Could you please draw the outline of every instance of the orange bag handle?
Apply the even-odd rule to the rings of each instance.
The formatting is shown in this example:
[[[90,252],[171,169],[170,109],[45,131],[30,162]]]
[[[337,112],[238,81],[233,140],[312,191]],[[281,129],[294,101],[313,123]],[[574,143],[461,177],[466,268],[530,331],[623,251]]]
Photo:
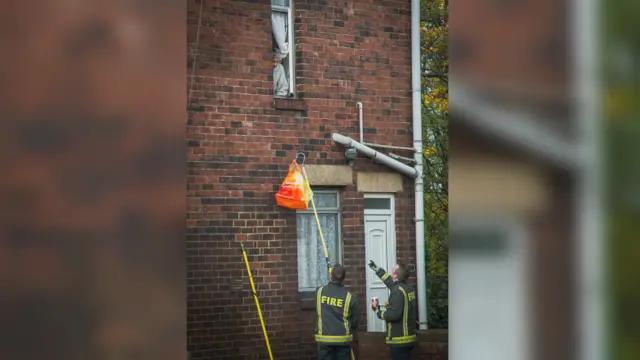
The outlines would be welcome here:
[[[293,168],[299,172],[302,173],[302,170],[300,166],[295,159],[290,166],[289,168],[289,172],[291,172]]]

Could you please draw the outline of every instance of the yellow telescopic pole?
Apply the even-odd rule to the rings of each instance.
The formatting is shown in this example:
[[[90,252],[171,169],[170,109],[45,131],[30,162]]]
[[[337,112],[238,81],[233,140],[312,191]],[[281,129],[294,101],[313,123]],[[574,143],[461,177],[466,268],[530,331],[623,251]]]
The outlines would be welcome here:
[[[302,167],[303,176],[304,176],[311,202],[318,229],[323,247],[325,256],[325,259],[330,278],[332,270],[331,262],[330,261],[325,240],[323,234],[320,221],[317,212],[314,199],[313,193],[309,186],[308,178],[307,177],[306,170]]]
[[[268,336],[261,309],[258,297],[256,291],[251,271],[248,259],[245,248],[243,243],[241,241],[241,246],[244,260],[247,270],[250,281],[252,292],[254,298],[258,313],[264,335],[267,348],[269,355],[270,360],[273,360],[273,357]]]

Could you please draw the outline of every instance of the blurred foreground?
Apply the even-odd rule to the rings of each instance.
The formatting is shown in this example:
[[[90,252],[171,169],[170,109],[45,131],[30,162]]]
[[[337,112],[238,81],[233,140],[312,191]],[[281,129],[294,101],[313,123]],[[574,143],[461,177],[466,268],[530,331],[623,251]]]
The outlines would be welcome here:
[[[602,4],[548,0],[533,2],[468,0],[451,3],[451,47],[450,262],[450,354],[452,360],[601,360],[634,360],[640,358],[640,328],[638,272],[640,220],[640,121],[639,71],[640,39],[636,24],[640,11],[635,0],[615,0]],[[2,117],[0,162],[4,165],[0,191],[0,284],[2,291],[0,315],[0,359],[180,359],[186,348],[184,241],[184,122],[186,57],[184,7],[165,2],[34,1],[5,3],[0,113]]]
[[[636,2],[616,0],[601,4],[591,1],[574,2],[550,1],[521,4],[490,5],[482,0],[451,3],[451,72],[456,78],[450,85],[451,130],[450,179],[450,352],[452,360],[540,359],[623,360],[640,358],[637,303],[640,295],[636,273],[640,252],[637,243],[640,196],[640,167],[638,161],[640,138],[638,75],[638,31],[631,27],[639,14]]]
[[[185,131],[184,127],[185,47],[184,5],[175,6],[166,1],[143,2],[87,0],[10,2],[3,4],[2,79],[0,86],[0,160],[2,171],[0,187],[0,359],[43,360],[181,359],[186,349],[184,238],[184,213]]]

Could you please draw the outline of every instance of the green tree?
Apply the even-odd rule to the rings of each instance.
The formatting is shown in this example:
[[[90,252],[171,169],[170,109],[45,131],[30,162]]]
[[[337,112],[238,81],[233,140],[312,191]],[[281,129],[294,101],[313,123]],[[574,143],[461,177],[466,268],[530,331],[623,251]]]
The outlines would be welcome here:
[[[448,49],[448,0],[424,0],[421,4],[421,55],[423,126],[424,147],[423,151],[425,195],[425,226],[427,262],[428,296],[428,320],[430,328],[448,328],[448,161],[448,125],[449,121],[448,106],[448,72],[449,68]]]
[[[610,299],[612,327],[612,359],[621,360],[628,360],[640,358],[640,314],[636,309],[640,299],[640,289],[637,277],[637,263],[640,256],[640,243],[637,238],[640,231],[640,169],[637,156],[640,152],[640,123],[638,119],[640,112],[640,72],[637,65],[640,60],[640,33],[635,25],[640,14],[640,2],[633,0],[611,0],[601,7],[605,15],[604,30],[604,40],[601,44],[605,81],[603,89],[606,146],[605,163],[607,177],[608,203],[608,233],[607,242],[610,258],[608,262],[610,266],[607,294],[611,295]]]

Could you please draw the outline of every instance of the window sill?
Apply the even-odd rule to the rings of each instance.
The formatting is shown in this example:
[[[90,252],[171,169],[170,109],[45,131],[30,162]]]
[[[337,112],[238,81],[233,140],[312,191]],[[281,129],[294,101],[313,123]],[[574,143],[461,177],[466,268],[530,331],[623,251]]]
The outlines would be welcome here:
[[[303,310],[316,310],[316,301],[313,299],[302,299],[298,302],[300,302],[300,309]]]
[[[300,99],[278,98],[274,98],[274,106],[276,110],[282,110],[303,111],[307,111],[308,107],[304,101]]]
[[[298,295],[300,307],[301,310],[314,310],[316,309],[316,305],[315,292],[309,291],[310,292],[304,291],[306,292],[299,292]]]

